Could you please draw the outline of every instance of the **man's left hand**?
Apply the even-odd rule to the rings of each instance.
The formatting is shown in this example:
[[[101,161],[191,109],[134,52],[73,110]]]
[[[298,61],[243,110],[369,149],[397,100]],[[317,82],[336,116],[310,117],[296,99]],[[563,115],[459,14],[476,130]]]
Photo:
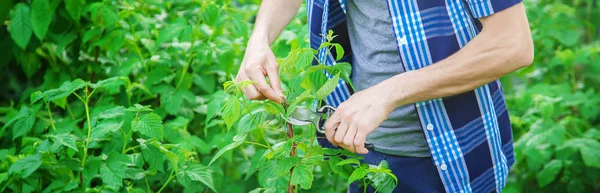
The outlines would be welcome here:
[[[335,146],[339,146],[354,153],[367,154],[368,150],[364,146],[367,135],[373,131],[385,120],[386,120],[391,112],[395,108],[389,99],[389,89],[385,86],[384,82],[354,94],[347,100],[340,105],[332,116],[327,121],[325,125],[327,139]]]

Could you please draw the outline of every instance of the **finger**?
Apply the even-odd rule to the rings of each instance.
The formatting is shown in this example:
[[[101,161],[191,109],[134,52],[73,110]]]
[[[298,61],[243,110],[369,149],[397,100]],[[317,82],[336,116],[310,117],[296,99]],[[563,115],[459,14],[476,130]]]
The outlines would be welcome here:
[[[362,133],[363,132],[358,132],[358,129],[355,137],[354,140],[354,146],[357,153],[362,154],[366,154],[370,151],[364,146],[364,144],[366,140],[366,134]],[[359,128],[362,129],[367,129],[365,128]]]
[[[284,94],[282,91],[281,85],[278,68],[278,65],[275,59],[273,58],[274,59],[268,61],[267,68],[267,75],[269,78],[272,90],[273,88],[277,94],[283,99],[285,98]]]
[[[349,128],[348,121],[344,120],[342,120],[337,128],[337,129],[335,132],[334,139],[335,143],[339,144],[341,146],[345,149],[347,149],[347,148],[343,142],[344,136],[345,136],[348,129]]]
[[[252,67],[246,72],[249,74],[247,74],[250,79],[255,82],[256,89],[263,95],[269,99],[270,99],[276,102],[281,103],[283,102],[281,97],[275,91],[275,90],[270,87],[267,83],[265,78],[264,73],[260,68],[261,67]]]
[[[341,110],[340,112],[339,110],[335,112],[329,117],[324,125],[326,131],[329,130],[334,130],[338,125],[340,121],[340,116]]]
[[[328,141],[330,141],[331,144],[337,147],[338,147],[338,144],[334,142],[335,129],[326,129],[325,132],[326,130],[325,134]],[[335,123],[335,127],[336,127],[340,124],[339,123],[340,122]]]
[[[358,128],[357,128],[356,124],[352,124],[347,131],[346,134],[343,139],[343,143],[347,150],[348,150],[353,153],[354,153],[356,148],[355,149],[354,141],[357,131]]]
[[[257,89],[254,85],[250,84],[245,87],[242,88],[242,91],[247,98],[251,100],[262,100],[266,98],[257,90]],[[239,82],[249,80],[245,73],[239,73],[236,79]]]

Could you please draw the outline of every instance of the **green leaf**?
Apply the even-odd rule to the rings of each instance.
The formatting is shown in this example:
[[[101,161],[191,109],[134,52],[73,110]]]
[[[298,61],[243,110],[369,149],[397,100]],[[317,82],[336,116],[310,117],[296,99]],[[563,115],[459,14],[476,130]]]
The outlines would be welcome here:
[[[109,155],[104,164],[100,168],[100,176],[103,182],[108,185],[113,186],[121,187],[123,178],[124,178],[127,167],[126,165],[128,162],[128,157],[118,153],[114,152]]]
[[[182,184],[185,187],[190,187],[191,189],[191,182],[200,182],[205,185],[207,186],[214,191],[217,192],[214,187],[213,179],[211,174],[211,170],[207,167],[199,164],[191,163],[189,165],[185,165],[178,170],[176,175],[178,182]]]
[[[78,22],[80,19],[81,13],[84,6],[84,4],[82,0],[65,0],[65,7],[72,19]]]
[[[326,97],[332,92],[333,92],[338,84],[340,77],[339,79],[339,74],[336,74],[335,76],[327,81],[315,94],[315,96],[318,100],[322,100]]]
[[[336,60],[340,60],[344,55],[344,51],[342,46],[341,45],[336,43],[335,45],[334,43],[334,45],[336,52]]]
[[[70,82],[69,81],[65,81],[59,88],[47,90],[47,91],[42,92],[41,96],[44,98],[44,101],[49,102],[54,100],[63,98],[67,97],[74,92],[86,86],[88,84],[81,79],[77,79]],[[40,96],[38,96],[33,102],[35,102],[40,99]]]
[[[116,90],[121,86],[127,84],[129,81],[130,80],[126,77],[112,77],[107,79],[101,80],[94,84],[91,84],[91,87],[95,89],[100,88],[104,88],[110,90]]]
[[[540,187],[544,187],[552,182],[553,182],[557,175],[561,170],[563,166],[563,162],[560,160],[552,160],[544,166],[542,170],[537,174],[537,180]]]
[[[0,173],[0,184],[7,180],[8,178],[8,173],[6,172],[2,172],[4,173]]]
[[[58,143],[62,145],[70,148],[78,152],[77,146],[76,145],[77,137],[71,134],[67,133],[63,133],[61,134],[60,134],[52,136],[52,139],[53,137],[55,143]]]
[[[17,59],[23,71],[29,79],[38,71],[41,66],[40,59],[37,54],[30,52],[25,52],[27,53],[19,54],[17,55]]]
[[[215,161],[224,153],[227,151],[228,151],[237,147],[243,143],[243,140],[239,140],[241,141],[236,141],[233,143],[229,144],[217,152],[213,158],[211,160],[209,164],[209,166]]]
[[[311,66],[312,62],[315,57],[315,55],[312,49],[304,49],[306,50],[302,50],[299,54],[295,64],[295,68],[299,71],[303,70]],[[317,65],[320,66],[322,65]]]
[[[53,14],[54,10],[52,10],[50,5],[49,0],[33,0],[31,4],[31,21],[32,27],[34,34],[39,38],[37,39],[43,40],[47,32],[53,18]]]
[[[105,119],[101,121],[92,129],[91,134],[91,138],[97,140],[103,140],[106,134],[118,131],[123,126],[124,122],[123,120],[109,119]]]
[[[156,47],[155,49],[159,48],[161,45],[162,44],[166,42],[171,41],[175,38],[177,38],[182,35],[181,34],[185,27],[185,26],[178,25],[180,26],[175,25],[177,26],[171,26],[160,30],[158,34],[158,36],[155,43]]]
[[[16,45],[25,50],[32,34],[32,29],[30,15],[30,7],[26,4],[21,2],[15,5],[11,13],[10,19],[9,30],[10,34]]]
[[[360,168],[355,169],[352,173],[348,179],[347,183],[349,184],[357,180],[359,180],[363,178],[367,175],[367,168],[360,167]]]
[[[580,151],[582,158],[586,166],[598,168],[600,168],[600,143],[597,141],[591,141],[591,139],[589,144],[588,142],[588,145],[581,148]]]
[[[204,5],[202,14],[204,21],[210,26],[212,26],[216,23],[214,22],[220,18],[218,16],[219,12],[219,8],[214,4],[209,4],[205,6]]]
[[[213,94],[212,99],[208,104],[207,107],[206,117],[205,121],[205,125],[208,125],[209,121],[213,119],[219,110],[223,106],[225,94],[221,91],[216,92],[218,93]]]
[[[161,95],[161,103],[165,108],[168,113],[172,115],[176,115],[181,109],[183,102],[183,96],[182,92],[178,90],[172,93],[166,94]]]
[[[235,122],[239,119],[241,112],[241,104],[238,98],[232,96],[229,100],[228,99],[222,109],[223,114],[223,118],[229,130],[232,127]]]
[[[161,150],[152,144],[141,143],[142,156],[143,156],[145,161],[149,164],[150,168],[155,169],[161,172],[164,172],[164,166],[163,164],[165,159],[163,153],[160,151]]]
[[[386,193],[392,193],[396,186],[396,183],[393,178],[389,175],[380,173],[376,173],[372,181],[373,181],[373,186],[377,191],[375,192]]]
[[[344,160],[339,162],[339,163],[336,164],[339,166],[340,166],[348,164],[354,164],[359,165],[360,163],[361,162],[357,159],[352,158],[348,158]]]
[[[303,189],[310,189],[312,185],[314,178],[311,168],[305,165],[298,165],[294,168],[291,181],[292,185],[298,185]]]
[[[250,114],[246,114],[245,116],[240,119],[237,129],[238,133],[247,133],[257,129],[258,125],[255,124],[255,122]],[[257,116],[256,113],[255,116]]]
[[[8,173],[11,174],[20,173],[22,178],[26,178],[32,174],[34,172],[41,166],[42,162],[42,158],[41,154],[33,154],[35,155],[30,155],[18,160],[9,167]]]
[[[14,123],[12,127],[13,140],[28,133],[32,129],[34,124],[35,124],[35,114],[34,110],[28,107],[24,106],[20,108],[19,114],[13,118],[14,119],[10,121],[3,127],[7,127],[11,122],[15,122]]]
[[[122,116],[124,115],[126,110],[125,107],[121,106],[117,106],[112,108],[111,108],[104,111],[97,116],[100,119],[106,119],[113,118],[117,117]]]
[[[134,131],[140,132],[142,134],[146,136],[155,138],[162,141],[163,135],[163,131],[162,118],[158,115],[154,113],[149,113],[142,116],[137,120],[132,121],[132,126]]]

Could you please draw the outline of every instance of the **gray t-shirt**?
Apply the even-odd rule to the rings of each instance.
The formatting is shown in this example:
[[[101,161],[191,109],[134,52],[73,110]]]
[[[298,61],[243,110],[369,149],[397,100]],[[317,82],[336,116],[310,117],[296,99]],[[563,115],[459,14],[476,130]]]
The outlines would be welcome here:
[[[385,0],[347,0],[347,21],[350,41],[352,46],[353,62],[352,80],[357,92],[365,89],[377,84],[382,81],[404,72],[398,50],[393,29],[393,24],[388,9],[387,4]],[[367,141],[373,143],[376,151],[395,155],[415,157],[429,157],[430,155],[426,141],[418,117],[414,104],[408,104],[395,109],[385,121],[374,131],[367,137]]]

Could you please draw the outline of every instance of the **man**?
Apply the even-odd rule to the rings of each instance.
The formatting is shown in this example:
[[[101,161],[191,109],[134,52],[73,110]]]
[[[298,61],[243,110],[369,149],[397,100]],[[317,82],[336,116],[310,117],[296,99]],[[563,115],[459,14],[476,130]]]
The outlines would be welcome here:
[[[325,124],[327,140],[336,146],[364,155],[364,162],[375,165],[386,159],[399,181],[394,192],[501,192],[506,182],[508,171],[514,162],[511,127],[500,83],[497,79],[520,68],[526,67],[533,61],[533,44],[522,0],[313,0],[307,0],[311,47],[316,48],[326,39],[321,35],[333,30],[338,37],[333,40],[343,45],[346,51],[341,61],[351,62],[353,67],[352,79],[356,90],[354,94],[343,80],[325,102],[338,108]],[[263,0],[254,30],[249,42],[237,80],[252,80],[256,83],[243,90],[248,98],[257,100],[266,98],[279,102],[283,100],[276,60],[269,46],[296,13],[301,4],[300,0]],[[319,50],[319,62],[334,66],[335,54]],[[366,141],[374,144],[374,151],[369,151],[363,146]],[[352,185],[349,192],[363,192],[356,185]],[[265,75],[271,80],[269,86],[265,79]]]

